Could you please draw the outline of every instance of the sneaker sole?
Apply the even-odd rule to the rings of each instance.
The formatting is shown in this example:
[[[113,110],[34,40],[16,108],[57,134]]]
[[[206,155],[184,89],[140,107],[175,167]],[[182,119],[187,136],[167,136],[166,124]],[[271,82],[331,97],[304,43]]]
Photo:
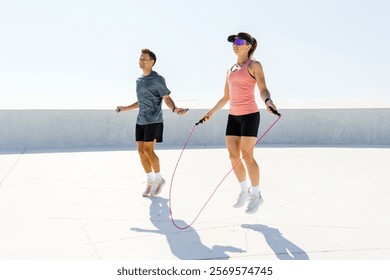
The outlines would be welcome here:
[[[152,188],[148,191],[150,192],[146,192],[146,191],[143,193],[142,194],[143,197],[150,197],[153,189]]]
[[[235,204],[231,207],[235,208],[239,208],[243,207],[249,199],[248,197],[248,200],[247,199],[244,203],[240,204],[239,205]]]

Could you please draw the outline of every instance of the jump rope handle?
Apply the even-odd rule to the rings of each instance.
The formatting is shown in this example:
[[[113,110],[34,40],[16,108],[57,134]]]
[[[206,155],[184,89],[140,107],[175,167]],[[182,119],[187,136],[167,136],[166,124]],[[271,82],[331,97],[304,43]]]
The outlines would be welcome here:
[[[205,118],[202,118],[202,119],[198,121],[195,125],[198,125],[203,123],[204,121],[205,123]]]
[[[269,108],[273,114],[274,114],[280,117],[281,115],[279,112],[271,107],[269,107]]]

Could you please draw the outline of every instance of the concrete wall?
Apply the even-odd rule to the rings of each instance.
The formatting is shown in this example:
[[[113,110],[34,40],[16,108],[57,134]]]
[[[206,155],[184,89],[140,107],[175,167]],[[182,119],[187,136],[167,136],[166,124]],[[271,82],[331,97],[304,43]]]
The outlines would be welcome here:
[[[137,111],[132,111],[118,114],[111,110],[0,110],[0,150],[26,149],[65,148],[87,148],[118,147],[134,147],[134,130]],[[280,111],[283,115],[281,119],[264,138],[261,143],[268,144],[308,145],[390,145],[390,109],[286,109]],[[168,110],[164,110],[164,141],[162,145],[177,146],[182,147],[195,124],[208,110],[203,109],[189,110],[186,116],[180,117]],[[200,145],[205,146],[224,145],[224,135],[226,123],[227,110],[220,110],[210,122],[197,126],[189,145]],[[277,117],[262,110],[259,137]]]

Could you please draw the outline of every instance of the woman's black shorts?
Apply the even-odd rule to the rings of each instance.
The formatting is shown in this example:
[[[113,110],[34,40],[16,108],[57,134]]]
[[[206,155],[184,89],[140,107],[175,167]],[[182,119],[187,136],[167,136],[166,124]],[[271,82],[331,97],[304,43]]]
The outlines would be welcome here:
[[[250,136],[257,137],[260,121],[260,115],[259,111],[254,113],[237,116],[231,115],[229,114],[227,123],[226,132],[226,136]]]
[[[163,141],[163,123],[156,123],[152,124],[142,125],[136,124],[136,141],[151,142],[155,141],[155,139],[157,143],[159,143]]]

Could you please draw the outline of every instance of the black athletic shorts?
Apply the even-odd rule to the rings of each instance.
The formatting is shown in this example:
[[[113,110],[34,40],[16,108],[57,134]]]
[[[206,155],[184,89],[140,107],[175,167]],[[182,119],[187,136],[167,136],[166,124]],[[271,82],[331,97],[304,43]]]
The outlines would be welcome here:
[[[135,132],[136,141],[151,142],[155,141],[155,139],[158,143],[163,141],[163,123],[156,123],[152,124],[142,125],[136,124],[136,134]]]
[[[226,136],[250,136],[257,137],[260,121],[260,115],[259,111],[254,113],[244,115],[236,116],[229,114],[227,123],[226,132]]]

